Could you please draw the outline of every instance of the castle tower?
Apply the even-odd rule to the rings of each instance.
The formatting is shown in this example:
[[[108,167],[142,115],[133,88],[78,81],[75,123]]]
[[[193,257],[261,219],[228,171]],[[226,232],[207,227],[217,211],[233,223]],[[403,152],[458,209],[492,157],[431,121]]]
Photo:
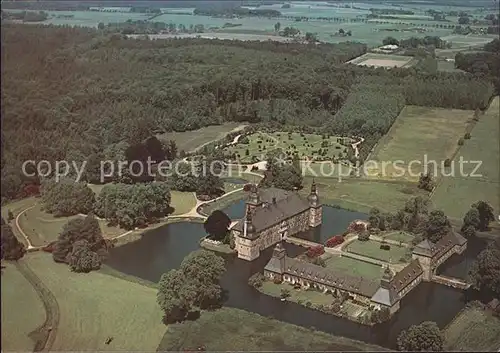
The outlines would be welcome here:
[[[253,214],[255,209],[261,205],[262,203],[259,195],[257,186],[254,183],[251,188],[249,196],[246,203],[246,215],[251,214]]]
[[[390,285],[393,277],[390,269],[389,266],[386,266],[384,273],[381,280],[381,287],[385,289],[390,289]]]
[[[317,191],[316,184],[314,179],[311,186],[311,191],[308,197],[309,205],[310,205],[309,224],[310,227],[316,227],[322,223],[322,208]]]
[[[252,214],[251,212],[246,215],[243,230],[243,237],[250,239],[253,239],[255,236],[255,228],[253,224],[252,223]]]
[[[281,243],[278,243],[273,251],[273,254],[271,258],[264,268],[264,275],[271,279],[279,279],[283,280],[283,275],[285,272],[285,265],[286,251]]]

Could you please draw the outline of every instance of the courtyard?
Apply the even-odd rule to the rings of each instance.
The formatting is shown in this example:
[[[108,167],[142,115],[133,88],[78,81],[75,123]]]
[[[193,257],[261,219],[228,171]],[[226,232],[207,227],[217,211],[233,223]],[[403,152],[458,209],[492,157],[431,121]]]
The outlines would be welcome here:
[[[380,280],[383,274],[383,270],[380,266],[373,264],[348,257],[344,256],[328,255],[325,259],[326,268],[347,274],[353,276],[361,277],[375,281]]]
[[[383,244],[377,241],[373,240],[364,241],[354,240],[345,247],[344,249],[348,252],[364,256],[382,261],[389,263],[394,263],[403,262],[405,261],[401,261],[405,256],[407,254],[408,248],[404,246],[400,246],[391,244],[387,244],[390,248],[390,250],[384,250],[379,247]]]

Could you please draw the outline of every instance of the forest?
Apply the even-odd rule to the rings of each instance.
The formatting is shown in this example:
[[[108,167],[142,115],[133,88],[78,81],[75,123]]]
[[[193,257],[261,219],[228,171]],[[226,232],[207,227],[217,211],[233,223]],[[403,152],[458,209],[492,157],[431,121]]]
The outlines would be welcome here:
[[[82,160],[104,153],[108,159],[120,159],[124,144],[133,145],[141,143],[157,133],[192,130],[229,121],[242,121],[270,126],[285,130],[318,131],[346,136],[357,135],[367,139],[361,152],[362,160],[381,135],[385,134],[405,104],[464,109],[485,109],[495,90],[490,76],[456,73],[429,73],[416,68],[387,70],[382,68],[374,69],[344,63],[366,52],[366,46],[359,43],[324,44],[320,45],[190,39],[148,40],[130,39],[118,34],[107,34],[97,29],[44,26],[5,25],[2,31],[2,201],[24,196],[26,185],[37,182],[21,175],[21,164],[27,160]]]

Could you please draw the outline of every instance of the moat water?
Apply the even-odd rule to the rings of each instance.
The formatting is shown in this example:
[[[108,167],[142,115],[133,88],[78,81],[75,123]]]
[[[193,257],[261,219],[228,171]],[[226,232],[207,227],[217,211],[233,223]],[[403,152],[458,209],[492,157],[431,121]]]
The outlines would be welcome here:
[[[441,327],[445,327],[464,306],[467,300],[474,299],[471,294],[433,283],[422,283],[402,300],[401,309],[390,322],[372,328],[288,302],[282,302],[278,299],[263,294],[248,285],[248,278],[253,274],[262,270],[272,254],[271,248],[263,252],[260,258],[252,262],[243,261],[233,256],[226,257],[227,270],[222,280],[222,286],[229,291],[229,297],[225,305],[245,310],[290,323],[387,347],[394,348],[397,336],[401,330],[427,320],[435,321]],[[173,268],[177,268],[187,254],[199,248],[199,241],[205,234],[202,224],[183,222],[168,225],[146,233],[140,240],[112,249],[107,264],[118,271],[157,283],[162,274]],[[334,234],[342,233],[352,220],[362,218],[359,213],[325,207],[323,216],[325,231],[317,230],[314,235],[324,239]],[[486,246],[486,242],[479,240],[470,241],[466,253],[460,257],[452,257],[439,269],[442,274],[464,278],[467,268],[480,250]],[[304,248],[286,244],[288,255],[294,257],[305,251]],[[336,224],[345,224],[343,229],[337,228]]]

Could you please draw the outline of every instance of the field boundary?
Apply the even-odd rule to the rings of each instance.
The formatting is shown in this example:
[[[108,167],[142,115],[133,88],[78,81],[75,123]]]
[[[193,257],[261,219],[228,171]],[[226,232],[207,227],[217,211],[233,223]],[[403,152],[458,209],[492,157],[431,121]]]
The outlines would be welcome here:
[[[26,263],[18,261],[14,264],[19,271],[33,287],[42,301],[46,314],[46,318],[43,324],[29,335],[35,342],[34,352],[46,352],[50,351],[55,340],[60,319],[60,310],[57,300],[53,294],[43,283],[40,279],[31,269]]]

